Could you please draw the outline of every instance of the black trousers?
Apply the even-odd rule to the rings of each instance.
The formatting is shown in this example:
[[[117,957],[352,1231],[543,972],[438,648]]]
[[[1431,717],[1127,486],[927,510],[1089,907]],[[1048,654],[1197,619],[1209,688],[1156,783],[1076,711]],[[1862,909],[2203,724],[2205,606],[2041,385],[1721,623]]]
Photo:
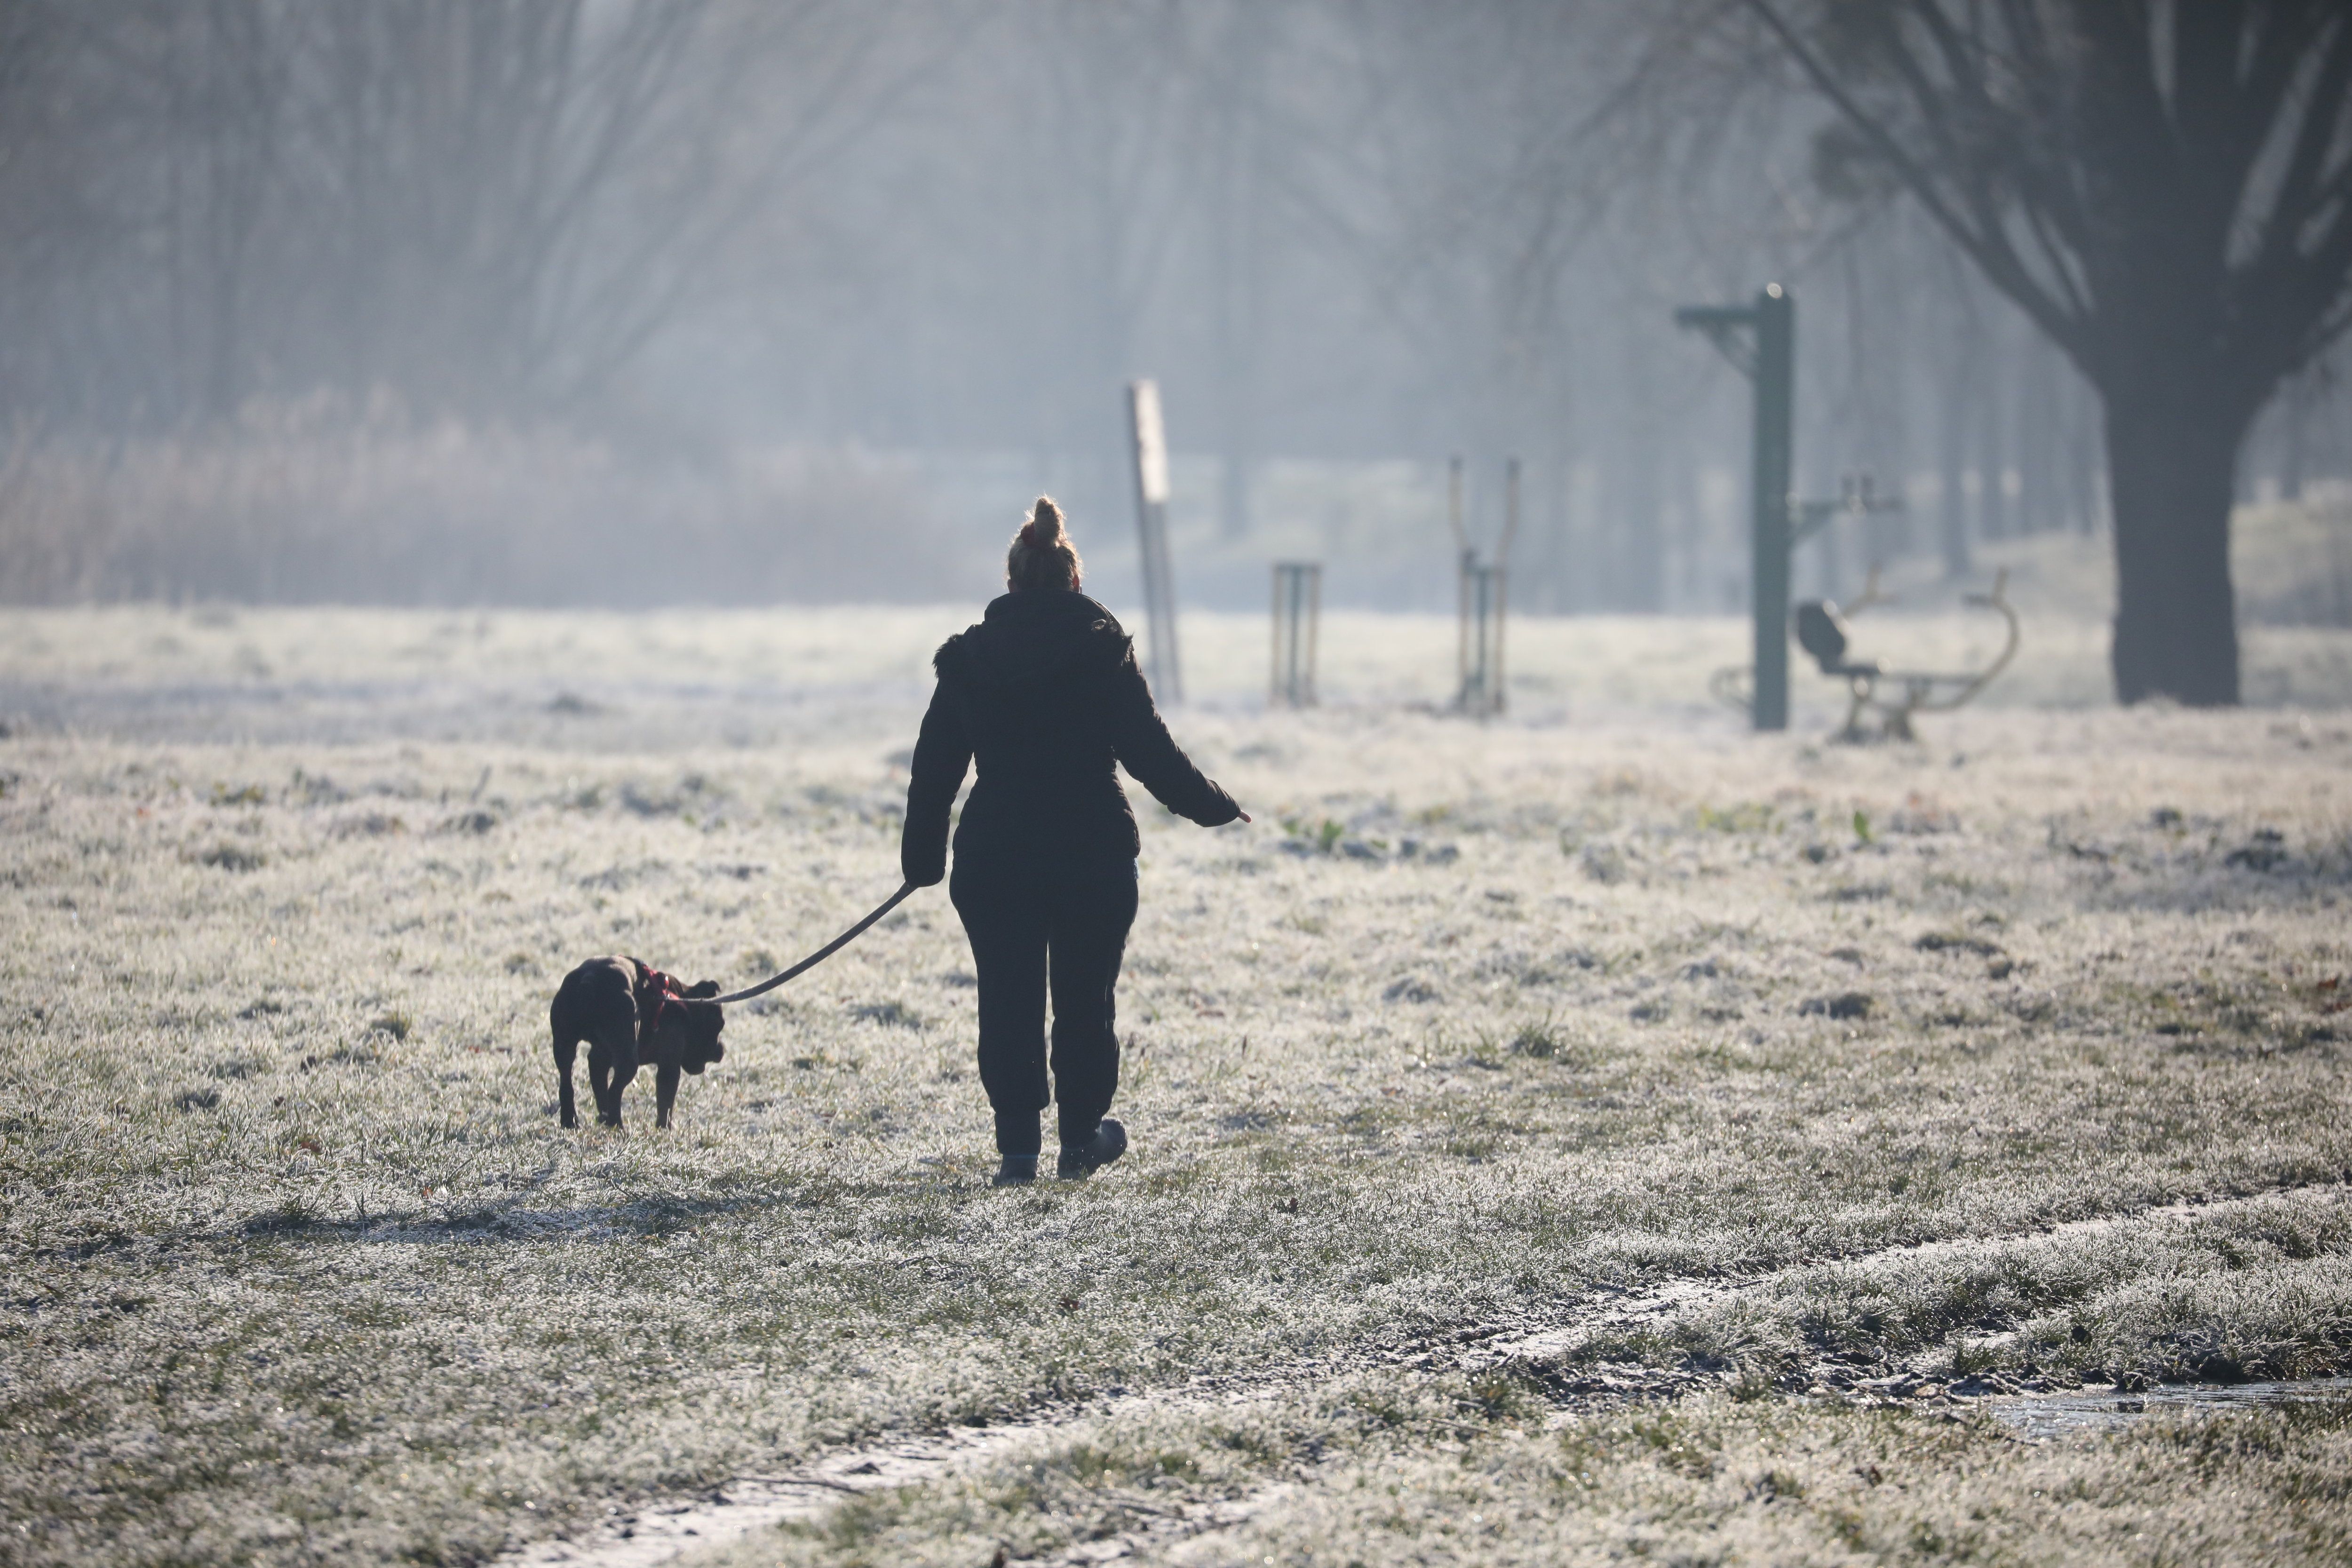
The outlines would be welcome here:
[[[999,1152],[1032,1155],[1040,1151],[1039,1112],[1057,1100],[1059,1133],[1064,1143],[1084,1142],[1113,1102],[1118,1074],[1115,992],[1126,940],[1139,906],[1136,865],[1131,858],[957,854],[949,889],[973,952],[978,985],[980,1074],[995,1116]],[[1045,1024],[1049,983],[1053,1015],[1049,1080]]]

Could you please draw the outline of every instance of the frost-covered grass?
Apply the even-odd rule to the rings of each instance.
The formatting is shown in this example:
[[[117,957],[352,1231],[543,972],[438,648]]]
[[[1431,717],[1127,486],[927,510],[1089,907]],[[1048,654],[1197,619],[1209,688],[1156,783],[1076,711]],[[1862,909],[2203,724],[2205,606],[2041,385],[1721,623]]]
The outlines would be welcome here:
[[[163,611],[142,605],[0,611],[0,716],[40,729],[72,722],[141,738],[362,740],[393,734],[632,751],[837,739],[842,703],[919,702],[937,643],[977,617],[973,605],[621,613],[364,609]],[[1734,616],[1518,616],[1509,621],[1505,658],[1516,710],[1523,720],[1714,718],[1709,673],[1749,659],[1747,623]],[[1322,618],[1320,687],[1335,705],[1442,706],[1454,690],[1458,631],[1452,616],[1331,611]],[[2022,657],[1980,700],[1987,708],[2104,708],[2111,691],[2105,623],[2053,613],[2030,615]],[[2352,703],[2352,633],[2325,627],[2247,626],[2242,632],[2246,698],[2256,706],[2333,710]],[[1854,617],[1855,652],[1904,668],[1974,669],[1988,663],[2003,640],[1997,616],[1948,608],[1917,614],[1877,610]],[[1270,647],[1264,614],[1188,613],[1181,626],[1187,694],[1212,706],[1257,708],[1266,691]],[[1801,729],[1828,730],[1844,712],[1843,689],[1799,659],[1792,691]],[[2076,603],[2096,592],[2065,582],[2038,591],[2057,603]],[[634,700],[605,700],[615,685]]]
[[[795,1568],[846,1564],[957,1565],[1008,1559],[1086,1562],[1114,1541],[1139,1561],[1185,1564],[1685,1563],[1756,1564],[1965,1562],[2097,1563],[2339,1562],[2352,1548],[2352,1410],[2339,1403],[2216,1419],[2158,1420],[2113,1438],[2036,1447],[2015,1442],[1990,1419],[1702,1395],[1674,1403],[1546,1421],[1541,1400],[1504,1385],[1432,1379],[1402,1397],[1384,1384],[1356,1381],[1315,1401],[1085,1427],[951,1481],[853,1500],[826,1520],[689,1559],[698,1568]]]
[[[1117,1497],[1259,1498],[1250,1522],[1165,1549],[1205,1559],[1503,1559],[1641,1539],[1678,1552],[1754,1527],[1761,1558],[2021,1551],[2037,1530],[2130,1561],[2173,1534],[2314,1560],[2341,1549],[2342,1413],[2284,1415],[2020,1452],[1987,1426],[1842,1407],[1866,1383],[2312,1374],[2352,1363],[2352,719],[2340,710],[2206,714],[2014,706],[1929,721],[1923,746],[1859,750],[1743,734],[1667,681],[1717,657],[1727,623],[1529,626],[1513,663],[1559,689],[1486,727],[1384,701],[1265,715],[1211,672],[1179,731],[1259,820],[1208,834],[1146,811],[1145,901],[1121,997],[1132,1155],[1087,1185],[992,1192],[986,1111],[971,1068],[970,954],[934,890],[767,1005],[734,1009],[727,1060],[682,1090],[677,1129],[656,1135],[642,1089],[620,1132],[556,1129],[543,1010],[570,963],[618,949],[688,976],[746,980],[817,944],[887,892],[923,653],[950,612],[775,618],[117,613],[10,615],[0,628],[13,737],[0,742],[0,1562],[474,1561],[504,1544],[863,1438],[1234,1373],[1265,1388],[1260,1405],[1145,1410],[1042,1445],[1146,1444],[1145,1459],[1080,1460],[1063,1492],[1019,1494],[1007,1469],[878,1499],[760,1552],[853,1561],[965,1561],[975,1540],[1041,1549],[1102,1529]],[[1539,1331],[1622,1286],[1744,1286],[1486,1378],[1366,1359],[1480,1327]],[[1422,621],[1333,639],[1368,669],[1451,646]],[[2279,1189],[2284,1195],[2180,1221],[2149,1208]],[[1603,1387],[1672,1396],[1665,1406],[1591,1411]],[[403,647],[447,645],[440,673],[417,676]],[[1696,1433],[1705,1467],[1640,1424]]]

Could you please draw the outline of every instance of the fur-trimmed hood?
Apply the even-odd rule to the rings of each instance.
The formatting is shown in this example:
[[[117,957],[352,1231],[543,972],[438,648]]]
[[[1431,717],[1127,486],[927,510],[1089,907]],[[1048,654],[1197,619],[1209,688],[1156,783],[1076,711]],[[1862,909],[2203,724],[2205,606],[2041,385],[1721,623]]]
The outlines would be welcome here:
[[[1129,655],[1131,641],[1110,611],[1091,597],[1072,590],[1034,589],[1002,595],[988,605],[982,622],[947,639],[933,655],[934,672],[986,687],[1012,689],[1077,676],[1112,674]]]

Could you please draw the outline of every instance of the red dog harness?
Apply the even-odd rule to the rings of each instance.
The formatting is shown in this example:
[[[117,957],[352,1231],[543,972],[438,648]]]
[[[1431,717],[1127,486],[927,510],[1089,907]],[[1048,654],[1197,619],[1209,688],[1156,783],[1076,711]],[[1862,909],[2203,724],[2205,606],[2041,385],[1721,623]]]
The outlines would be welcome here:
[[[640,1042],[650,1040],[656,1031],[665,1010],[672,1004],[682,1004],[683,998],[678,994],[674,979],[633,957],[632,962],[639,971],[641,984],[647,996],[640,1002]]]

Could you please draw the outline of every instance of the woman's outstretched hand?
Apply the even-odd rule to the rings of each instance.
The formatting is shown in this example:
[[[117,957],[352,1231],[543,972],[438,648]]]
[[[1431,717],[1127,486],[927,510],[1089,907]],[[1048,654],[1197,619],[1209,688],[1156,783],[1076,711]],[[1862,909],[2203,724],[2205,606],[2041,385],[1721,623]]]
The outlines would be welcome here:
[[[1251,823],[1253,819],[1245,810],[1239,811],[1239,820],[1245,824]]]

